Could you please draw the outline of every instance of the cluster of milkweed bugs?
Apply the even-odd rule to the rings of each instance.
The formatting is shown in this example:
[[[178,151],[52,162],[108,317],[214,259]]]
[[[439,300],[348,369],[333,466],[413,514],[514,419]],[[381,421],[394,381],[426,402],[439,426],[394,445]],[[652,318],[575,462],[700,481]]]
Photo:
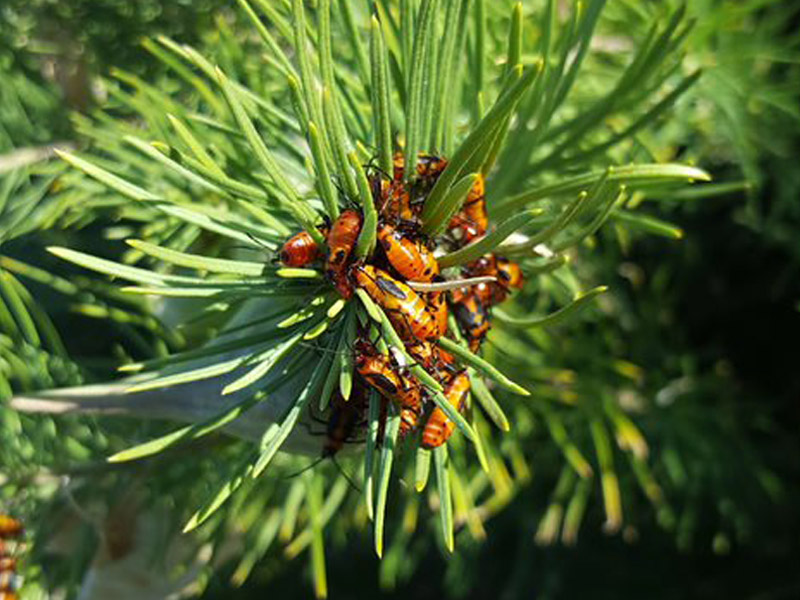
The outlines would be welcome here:
[[[442,282],[444,278],[434,253],[438,249],[453,251],[485,236],[488,226],[484,178],[479,176],[459,212],[452,217],[442,239],[431,239],[422,233],[421,213],[428,195],[448,163],[444,158],[420,154],[414,179],[405,181],[403,155],[394,156],[392,175],[375,170],[369,174],[370,189],[378,216],[376,251],[366,259],[356,259],[354,251],[363,223],[361,211],[354,209],[344,210],[332,224],[321,229],[327,244],[325,251],[306,232],[298,233],[284,244],[279,257],[284,266],[304,267],[321,262],[327,279],[344,299],[351,299],[355,289],[362,289],[385,313],[405,345],[406,354],[441,383],[446,400],[459,411],[466,409],[470,388],[468,372],[456,363],[454,357],[439,347],[435,341],[448,334],[448,318],[451,310],[460,331],[472,352],[478,352],[490,327],[491,307],[506,299],[511,291],[522,287],[523,277],[519,265],[501,256],[487,254],[461,268],[463,278],[490,276],[496,281],[457,288],[451,291],[416,292],[412,284]],[[429,449],[444,445],[456,426],[430,399],[427,390],[410,372],[409,365],[391,353],[381,353],[366,329],[359,332],[353,349],[355,370],[358,375],[350,398],[346,400],[336,393],[332,399],[323,457],[333,456],[365,421],[368,389],[376,390],[382,399],[381,430],[390,402],[400,410],[400,436],[404,437],[421,430],[420,445]]]
[[[18,600],[17,592],[21,585],[21,577],[16,574],[17,558],[12,551],[24,532],[23,524],[13,517],[0,513],[0,600]]]

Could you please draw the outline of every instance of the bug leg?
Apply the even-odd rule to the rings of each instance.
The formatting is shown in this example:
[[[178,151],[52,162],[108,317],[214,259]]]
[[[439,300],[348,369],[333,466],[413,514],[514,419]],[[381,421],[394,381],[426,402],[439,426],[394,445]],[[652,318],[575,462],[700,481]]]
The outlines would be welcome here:
[[[358,493],[362,493],[362,491],[359,487],[350,476],[349,476],[336,459],[335,455],[331,455],[331,459],[337,469],[348,482],[353,489]]]

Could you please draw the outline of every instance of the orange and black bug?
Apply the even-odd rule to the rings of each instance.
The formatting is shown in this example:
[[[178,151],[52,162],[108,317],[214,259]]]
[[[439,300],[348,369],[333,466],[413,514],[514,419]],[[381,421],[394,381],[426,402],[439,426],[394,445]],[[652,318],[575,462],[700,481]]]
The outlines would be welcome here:
[[[15,538],[20,536],[24,531],[24,527],[20,521],[7,515],[0,514],[0,538]]]
[[[418,157],[416,169],[417,180],[431,184],[435,182],[447,166],[448,162],[445,158],[420,153]],[[394,170],[393,175],[394,181],[402,181],[404,176],[404,154],[399,152],[393,156],[393,166]]]
[[[421,411],[421,405],[418,407],[405,407],[401,409],[400,418],[399,436],[402,439],[417,428]]]
[[[370,265],[356,265],[351,271],[356,284],[367,292],[371,299],[382,307],[386,312],[393,325],[404,340],[433,340],[439,337],[437,324],[421,297],[408,286],[392,277],[387,273]]]
[[[434,345],[430,342],[420,340],[416,340],[406,344],[405,348],[410,357],[412,358],[426,370],[431,371],[435,366],[437,356],[435,352]]]
[[[404,181],[404,157],[402,153],[396,153],[393,159],[393,175],[391,181],[383,181],[380,187],[373,187],[373,192],[379,212],[384,219],[397,225],[404,225],[419,226],[419,221],[418,217],[425,199],[436,181],[447,165],[446,159],[424,154],[419,154],[416,170],[416,177],[410,186]]]
[[[329,249],[329,253],[326,263],[326,274],[336,288],[344,298],[349,298],[352,294],[352,287],[349,282],[347,276],[348,261],[358,238],[362,223],[362,215],[356,210],[344,210],[333,224],[328,235],[327,241]]]
[[[448,311],[446,299],[446,293],[441,291],[435,291],[425,293],[426,303],[428,310],[434,319],[436,324],[438,334],[439,338],[447,333],[448,325]],[[442,277],[437,277],[436,280],[442,280]]]
[[[357,351],[354,364],[357,371],[366,382],[388,399],[395,399],[402,385],[399,374],[394,370],[388,357],[383,355]]]
[[[294,235],[284,243],[280,251],[279,258],[281,263],[288,267],[304,267],[314,262],[320,256],[320,250],[319,246],[309,233],[304,231]]]
[[[467,219],[476,227],[481,235],[485,233],[488,227],[488,218],[485,199],[485,182],[483,175],[479,174],[462,208],[462,210]]]
[[[12,571],[0,571],[0,593],[13,593],[17,591],[22,584],[21,577],[17,575]]]
[[[388,261],[399,275],[409,281],[430,282],[439,272],[438,263],[432,252],[420,240],[413,240],[405,236],[394,227],[384,222],[378,227],[377,238],[386,255]]]
[[[474,293],[455,290],[453,294],[453,311],[460,328],[469,343],[469,347],[472,352],[477,352],[490,328],[489,316],[486,308],[480,300]]]
[[[468,265],[463,273],[469,277],[475,277],[485,275],[496,277],[497,281],[492,283],[482,283],[474,286],[473,292],[486,307],[501,303],[506,299],[512,288],[520,289],[524,282],[522,272],[518,264],[503,257],[499,257],[492,254],[487,254]]]
[[[466,266],[463,272],[465,276],[469,277],[490,276],[498,278],[498,282],[488,283],[481,283],[471,287],[471,293],[475,295],[485,308],[501,302],[506,298],[508,291],[504,284],[499,282],[497,264],[497,260],[494,254],[486,254]]]
[[[484,255],[468,264],[466,266],[464,270],[466,275],[475,277],[483,275],[488,275],[495,276],[497,268],[497,257],[493,254],[489,253]]]
[[[461,243],[468,243],[472,241],[476,238],[485,234],[488,228],[488,215],[486,210],[485,195],[485,184],[483,176],[479,175],[472,188],[460,211],[452,217],[448,227],[451,230],[461,231]]]
[[[429,192],[447,166],[448,162],[446,158],[420,153],[418,157],[416,168],[416,177],[413,182],[412,199],[412,206],[417,210],[421,209],[418,199]],[[394,158],[394,180],[399,182],[403,180],[405,170],[403,154],[397,153]]]
[[[354,385],[349,400],[344,400],[337,390],[331,399],[329,416],[326,423],[325,440],[320,456],[310,464],[289,476],[291,478],[313,468],[326,459],[330,459],[339,471],[356,491],[360,489],[336,460],[336,456],[348,442],[356,442],[353,435],[357,428],[364,425],[365,421],[366,398],[366,389],[360,385]]]
[[[524,284],[524,277],[521,268],[519,264],[504,257],[497,256],[496,259],[497,274],[498,280],[508,288],[512,288],[521,289]]]
[[[371,192],[377,211],[382,219],[398,225],[402,224],[414,227],[420,225],[411,207],[410,197],[402,178],[402,154],[396,154],[394,158],[393,174],[388,174],[377,169],[370,176]]]
[[[406,350],[410,356],[428,372],[435,377],[442,383],[446,383],[458,369],[455,364],[455,360],[452,355],[431,342],[416,341],[406,344]]]
[[[386,398],[405,408],[420,408],[422,391],[419,383],[414,378],[403,375],[392,363],[389,357],[378,352],[367,342],[362,342],[357,345],[355,360],[355,366],[356,370],[364,380]]]
[[[363,422],[366,403],[366,391],[361,385],[355,385],[349,400],[344,400],[341,395],[337,392],[331,402],[331,411],[326,428],[326,438],[322,452],[322,458],[334,457],[351,438],[358,425]]]
[[[454,431],[455,425],[440,408],[436,406],[429,416],[424,426],[421,444],[423,448],[431,449],[443,445],[450,437]],[[466,371],[461,371],[445,386],[444,394],[449,403],[459,412],[464,408],[470,388],[470,381]]]
[[[7,571],[12,571],[16,570],[17,564],[17,559],[13,557],[4,556],[0,556],[0,572]]]
[[[421,212],[425,201],[437,180],[445,169],[448,163],[446,159],[435,156],[420,154],[418,158],[416,170],[416,178],[412,183],[410,190],[410,202],[412,210],[417,214]]]
[[[447,166],[448,162],[447,159],[431,155],[419,154],[416,170],[418,179],[424,182],[432,184],[436,182]]]
[[[438,346],[436,346],[433,348],[437,358],[437,362],[441,365],[451,365],[455,364],[455,357],[449,352]]]
[[[435,364],[435,373],[441,383],[447,384],[459,370],[454,357],[452,354],[444,350],[438,346],[434,346]]]
[[[418,219],[412,207],[409,193],[402,181],[388,181],[381,179],[373,182],[373,196],[378,211],[382,219],[398,224],[403,224],[409,226],[418,226]]]

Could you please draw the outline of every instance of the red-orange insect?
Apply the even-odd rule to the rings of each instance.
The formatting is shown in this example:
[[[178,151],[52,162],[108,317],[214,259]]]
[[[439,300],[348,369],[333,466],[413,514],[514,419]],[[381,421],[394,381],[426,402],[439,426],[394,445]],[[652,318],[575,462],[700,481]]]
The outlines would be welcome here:
[[[0,574],[0,593],[6,593],[4,594],[12,593],[12,594],[18,590],[21,584],[21,578],[12,571],[2,571]],[[12,595],[11,598],[16,597]],[[2,599],[1,594],[0,599]]]
[[[393,368],[388,356],[379,354],[371,344],[361,341],[356,347],[356,367],[360,374],[374,387],[379,391],[384,399],[390,399],[401,406],[399,436],[403,438],[416,428],[422,411],[422,400],[421,387],[415,379],[402,375],[397,369]],[[419,341],[405,348],[413,358],[421,363],[432,360],[434,355],[434,348],[431,343]],[[382,440],[385,421],[387,417],[386,407],[382,405],[381,422],[379,436]]]
[[[455,364],[455,357],[450,353],[439,346],[435,346],[434,351],[437,357],[437,360],[440,365],[451,365]]]
[[[464,272],[468,277],[475,277],[484,275],[496,277],[498,281],[491,283],[482,283],[474,286],[473,292],[486,308],[501,303],[506,299],[512,288],[522,288],[524,281],[522,272],[518,264],[503,257],[499,257],[492,254],[487,254],[467,266]]]
[[[437,324],[421,297],[408,286],[392,277],[387,273],[370,265],[358,265],[353,268],[352,273],[357,285],[365,290],[372,300],[381,306],[386,312],[393,325],[404,340],[425,340],[430,341],[439,337]]]
[[[377,390],[381,395],[402,407],[417,408],[421,407],[421,398],[422,392],[420,384],[414,378],[404,376],[393,366],[389,357],[379,353],[368,343],[362,342],[356,347],[355,366],[357,371],[366,382]]]
[[[509,288],[521,289],[524,284],[524,277],[521,269],[518,263],[512,261],[504,257],[497,256],[496,260],[497,264],[497,276],[500,282]]]
[[[14,592],[10,592],[0,591],[0,600],[19,600],[19,596],[15,593]]]
[[[423,448],[432,449],[442,445],[451,437],[456,424],[437,406],[431,413],[427,420],[423,431],[421,444]],[[461,371],[448,383],[444,390],[444,394],[449,403],[459,412],[464,408],[470,388],[470,381],[466,371]]]
[[[485,181],[482,175],[479,174],[462,208],[463,211],[468,220],[478,229],[480,235],[486,234],[488,226],[488,216],[486,208],[485,195]]]
[[[405,438],[408,434],[417,428],[421,411],[421,406],[419,407],[405,407],[401,409],[399,435],[401,439]]]
[[[454,357],[450,354],[431,342],[416,341],[407,343],[406,350],[412,359],[421,366],[429,373],[444,383],[449,380],[452,375],[456,370]]]
[[[464,268],[463,273],[466,277],[471,277],[488,276],[497,277],[497,262],[494,254],[485,254],[468,265]],[[471,287],[469,292],[476,296],[486,308],[505,299],[505,291],[500,287],[495,284],[486,283],[482,283]]]
[[[461,243],[468,243],[476,238],[485,234],[488,228],[488,215],[486,210],[485,195],[485,182],[483,176],[479,175],[461,209],[451,220],[449,224],[449,230],[461,231]]]
[[[434,368],[436,360],[435,348],[433,344],[429,342],[420,340],[415,340],[406,344],[405,348],[408,354],[420,365],[427,370],[430,370]]]
[[[430,155],[420,154],[418,158],[416,170],[417,177],[411,184],[409,191],[410,195],[410,205],[417,215],[422,211],[425,201],[440,176],[447,166],[448,162],[446,159]]]
[[[7,515],[0,514],[0,538],[15,538],[20,536],[24,530],[22,523],[18,520]]]
[[[362,224],[362,217],[360,213],[354,210],[344,210],[333,224],[327,238],[329,253],[326,263],[326,274],[339,292],[345,299],[350,298],[352,294],[352,287],[349,282],[347,276],[348,261],[358,238]]]
[[[0,572],[7,571],[12,571],[16,570],[17,563],[17,559],[13,557],[0,557]]]
[[[393,157],[393,181],[402,181],[404,176],[404,154],[401,152],[396,152]]]
[[[285,242],[282,247],[279,256],[281,263],[288,267],[304,267],[314,262],[320,256],[320,249],[317,243],[308,232],[304,231],[294,235]]]
[[[455,364],[455,360],[452,355],[433,343],[420,341],[407,344],[406,349],[409,355],[427,371],[439,380],[443,384],[447,383],[458,369]]]
[[[399,275],[409,281],[430,282],[439,272],[438,263],[432,252],[421,241],[409,239],[392,226],[384,222],[378,227],[377,238],[383,249],[389,262]]]
[[[447,333],[448,325],[448,311],[445,292],[439,291],[429,292],[425,295],[427,306],[436,323],[439,338]]]
[[[466,266],[464,270],[466,275],[473,277],[484,275],[488,275],[495,276],[497,268],[497,257],[493,254],[489,253],[484,255],[468,264]]]
[[[335,456],[350,438],[358,425],[363,419],[366,401],[365,389],[359,385],[355,385],[352,391],[350,399],[346,400],[337,392],[331,402],[331,410],[326,429],[326,440],[323,446],[322,457],[326,458]]]
[[[447,159],[421,153],[419,153],[416,169],[417,180],[431,186],[438,178],[444,170],[448,163]],[[393,161],[394,171],[393,175],[394,181],[402,181],[404,174],[404,155],[398,152],[394,154]]]
[[[434,349],[435,357],[435,373],[442,384],[447,384],[459,370],[454,356],[440,347],[436,346]]]
[[[453,293],[453,311],[462,333],[467,338],[471,352],[477,352],[490,328],[489,316],[486,308],[477,296],[473,293],[456,290]]]
[[[417,163],[415,179],[410,186],[403,180],[404,174],[404,157],[402,153],[396,153],[393,159],[393,172],[391,181],[382,180],[380,184],[373,182],[373,193],[379,213],[383,219],[396,224],[404,224],[419,225],[419,217],[424,201],[433,185],[448,164],[446,159],[424,154],[419,155]]]
[[[506,296],[506,291],[494,283],[482,283],[475,285],[472,292],[479,301],[484,307],[490,307],[503,301]]]
[[[440,157],[424,154],[420,154],[417,165],[417,174],[420,179],[426,180],[433,180],[434,183],[446,168],[448,164],[447,159]]]
[[[373,191],[377,209],[382,218],[396,224],[404,223],[410,225],[418,225],[418,221],[416,213],[411,204],[411,199],[408,191],[401,180],[395,181],[388,181],[381,179],[379,184],[373,184],[378,190],[377,194]]]

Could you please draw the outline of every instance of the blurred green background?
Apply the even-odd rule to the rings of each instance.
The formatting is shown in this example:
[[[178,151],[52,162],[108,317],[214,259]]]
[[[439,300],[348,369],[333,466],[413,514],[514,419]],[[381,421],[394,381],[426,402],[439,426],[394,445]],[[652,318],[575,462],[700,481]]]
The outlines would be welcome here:
[[[659,205],[659,215],[682,228],[685,237],[679,241],[641,236],[622,244],[615,236],[598,236],[596,251],[585,268],[592,280],[612,287],[614,319],[584,319],[564,327],[550,359],[554,368],[576,370],[590,390],[593,380],[627,390],[597,359],[608,352],[636,363],[642,374],[634,393],[653,399],[657,408],[636,420],[650,443],[655,472],[676,510],[674,527],[665,530],[643,498],[625,498],[631,517],[620,536],[604,536],[600,503],[591,506],[576,546],[538,545],[534,536],[562,467],[555,451],[540,444],[533,480],[486,527],[488,539],[482,544],[460,539],[456,554],[446,559],[433,543],[412,542],[398,581],[387,580],[371,550],[368,535],[349,532],[333,540],[326,558],[332,598],[439,598],[443,596],[470,598],[741,598],[773,600],[800,598],[800,381],[797,344],[800,339],[800,61],[800,10],[785,2],[697,0],[688,4],[689,16],[697,21],[687,40],[685,62],[705,69],[699,83],[681,99],[657,133],[641,142],[651,148],[670,148],[677,160],[694,162],[712,173],[716,182],[747,182],[710,198],[669,200]],[[92,79],[118,66],[155,82],[164,67],[139,45],[142,38],[163,33],[200,47],[214,34],[228,5],[223,1],[5,0],[0,7],[0,168],[14,151],[64,141],[81,142],[69,115],[91,111],[98,102]],[[299,561],[288,562],[272,552],[242,588],[232,591],[226,583],[234,564],[210,576],[205,598],[308,597],[307,566]],[[609,40],[620,31],[639,28],[662,9],[659,2],[623,2],[608,8],[602,30]],[[65,316],[58,322],[74,356],[102,356],[104,346],[80,334],[82,320]],[[530,440],[548,438],[543,431]]]

